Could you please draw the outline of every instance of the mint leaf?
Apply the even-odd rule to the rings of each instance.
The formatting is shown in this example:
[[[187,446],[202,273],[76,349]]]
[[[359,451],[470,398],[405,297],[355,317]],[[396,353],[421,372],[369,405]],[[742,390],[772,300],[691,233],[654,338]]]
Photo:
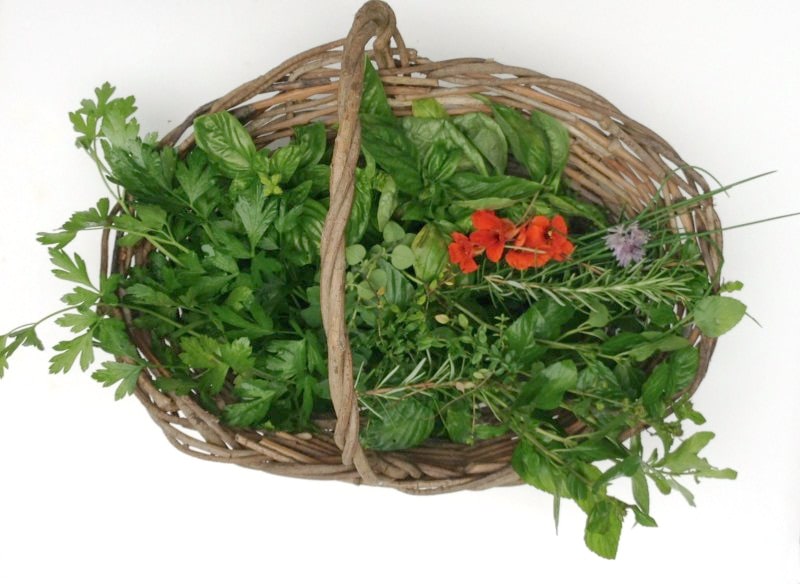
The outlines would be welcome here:
[[[413,398],[405,398],[394,402],[383,403],[376,411],[380,417],[370,416],[361,436],[361,441],[365,448],[384,451],[399,450],[416,446],[428,438],[434,429],[435,417],[433,410],[421,402]]]
[[[617,553],[623,520],[626,509],[613,498],[597,500],[591,507],[587,516],[584,539],[587,547],[601,557],[608,559],[614,559]]]

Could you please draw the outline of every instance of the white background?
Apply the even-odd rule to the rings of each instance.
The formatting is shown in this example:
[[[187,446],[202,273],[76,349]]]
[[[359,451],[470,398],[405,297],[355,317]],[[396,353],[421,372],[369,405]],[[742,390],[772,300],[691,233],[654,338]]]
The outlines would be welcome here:
[[[551,576],[566,582],[800,582],[800,342],[797,292],[800,217],[727,233],[725,277],[746,282],[740,297],[761,326],[748,319],[721,341],[696,401],[717,436],[706,452],[713,463],[738,469],[738,481],[708,481],[694,487],[698,508],[690,508],[678,495],[653,497],[658,529],[625,526],[618,560],[603,561],[583,548],[583,515],[565,503],[559,536],[554,535],[549,497],[525,486],[420,499],[381,489],[287,479],[192,459],[172,449],[135,399],[115,403],[111,393],[79,371],[56,377],[46,374],[49,352],[19,352],[0,387],[0,581],[10,583],[77,581],[86,583],[256,581],[434,582],[537,581]],[[726,225],[800,210],[798,151],[800,87],[800,11],[797,3],[744,0],[489,2],[397,0],[393,3],[406,43],[433,59],[467,56],[492,57],[587,85],[666,138],[687,161],[710,169],[725,183],[775,168],[779,173],[739,188],[718,201],[719,214]],[[57,227],[73,211],[91,206],[104,192],[90,160],[75,148],[66,114],[105,79],[137,97],[142,128],[164,132],[195,108],[304,49],[345,35],[359,1],[194,1],[80,2],[0,0],[0,330],[4,331],[56,308],[67,287],[51,278],[45,249],[35,242],[35,232]],[[97,259],[95,239],[79,239],[77,250],[89,260]],[[50,346],[62,337],[54,326],[41,329]]]

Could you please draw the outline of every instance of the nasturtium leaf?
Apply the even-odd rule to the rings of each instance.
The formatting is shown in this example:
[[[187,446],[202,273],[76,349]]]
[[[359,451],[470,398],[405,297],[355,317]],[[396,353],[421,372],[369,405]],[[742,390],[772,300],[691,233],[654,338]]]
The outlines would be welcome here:
[[[399,450],[413,447],[420,444],[431,435],[435,424],[435,412],[428,406],[415,398],[406,398],[395,401],[385,402],[375,409],[380,417],[374,415],[370,416],[361,435],[361,442],[365,448],[383,451]]]
[[[704,335],[710,337],[718,337],[732,329],[741,319],[746,311],[746,306],[737,299],[719,296],[709,296],[699,301],[694,308],[694,322]]]

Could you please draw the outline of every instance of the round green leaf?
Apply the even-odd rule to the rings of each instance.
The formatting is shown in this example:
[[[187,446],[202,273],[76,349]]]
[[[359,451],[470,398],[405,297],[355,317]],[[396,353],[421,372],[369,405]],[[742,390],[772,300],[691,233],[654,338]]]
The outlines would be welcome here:
[[[385,243],[392,243],[399,240],[403,238],[405,234],[405,232],[401,226],[395,222],[389,221],[386,225],[383,230],[383,235]]]
[[[414,254],[410,247],[403,245],[398,245],[393,251],[391,257],[391,262],[394,267],[400,270],[404,270],[410,267],[414,264]]]
[[[345,251],[347,264],[352,266],[360,263],[365,257],[367,252],[364,246],[359,244],[355,244],[347,247]]]

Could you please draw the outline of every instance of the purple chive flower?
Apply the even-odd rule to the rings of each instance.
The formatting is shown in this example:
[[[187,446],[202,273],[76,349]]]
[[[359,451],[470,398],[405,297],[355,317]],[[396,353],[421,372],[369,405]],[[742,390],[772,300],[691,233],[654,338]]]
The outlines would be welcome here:
[[[605,241],[610,250],[612,251],[620,266],[626,267],[633,262],[640,262],[644,257],[645,252],[644,247],[650,237],[649,232],[640,228],[636,221],[627,226],[619,225],[608,229],[609,234],[605,237]]]

